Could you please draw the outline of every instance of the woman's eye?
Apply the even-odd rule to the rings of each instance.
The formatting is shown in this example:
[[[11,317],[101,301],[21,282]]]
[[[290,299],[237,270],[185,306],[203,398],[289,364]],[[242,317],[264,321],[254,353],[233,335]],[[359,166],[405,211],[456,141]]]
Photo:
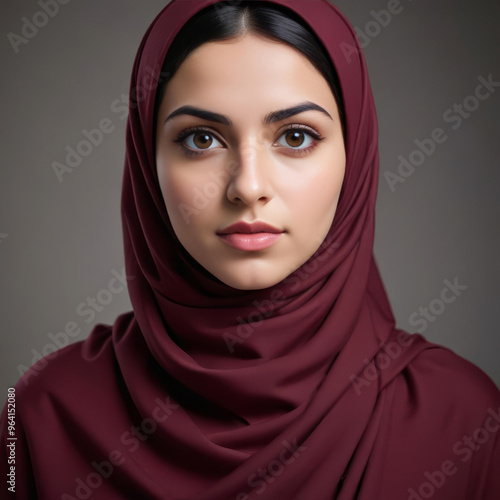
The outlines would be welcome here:
[[[213,149],[218,147],[222,147],[222,145],[212,134],[205,132],[196,132],[191,134],[185,138],[185,142],[186,146],[192,149],[197,150],[208,150]]]
[[[280,145],[288,148],[299,149],[306,149],[314,142],[312,137],[307,133],[303,131],[299,130],[289,130],[283,134],[278,141]]]

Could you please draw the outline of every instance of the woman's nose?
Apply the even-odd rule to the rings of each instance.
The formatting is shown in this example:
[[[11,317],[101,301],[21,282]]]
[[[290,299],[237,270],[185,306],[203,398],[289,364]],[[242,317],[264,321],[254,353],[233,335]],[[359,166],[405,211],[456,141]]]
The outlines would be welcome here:
[[[259,202],[266,204],[272,198],[273,192],[271,184],[272,164],[271,154],[263,142],[256,139],[245,143],[240,147],[235,156],[230,174],[227,191],[227,197],[232,203],[252,206]]]

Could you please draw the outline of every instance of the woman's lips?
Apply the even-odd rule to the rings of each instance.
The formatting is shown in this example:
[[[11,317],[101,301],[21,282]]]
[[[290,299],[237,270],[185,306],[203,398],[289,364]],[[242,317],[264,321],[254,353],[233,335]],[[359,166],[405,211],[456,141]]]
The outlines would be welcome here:
[[[261,221],[250,223],[244,221],[240,221],[216,233],[223,241],[234,248],[245,251],[256,251],[268,248],[281,238],[284,232],[281,230]]]
[[[221,239],[231,246],[237,249],[247,251],[256,251],[266,249],[273,245],[276,241],[282,237],[283,233],[275,234],[277,233],[254,233],[250,234],[232,233],[233,234],[219,235]]]

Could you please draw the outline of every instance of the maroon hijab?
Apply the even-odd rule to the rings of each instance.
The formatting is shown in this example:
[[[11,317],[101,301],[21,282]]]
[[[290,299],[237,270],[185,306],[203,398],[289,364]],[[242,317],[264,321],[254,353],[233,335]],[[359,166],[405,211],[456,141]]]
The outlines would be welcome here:
[[[288,500],[445,498],[499,499],[500,487],[494,471],[499,469],[500,396],[485,374],[449,351],[395,329],[393,315],[373,258],[374,214],[378,176],[377,122],[366,66],[353,29],[337,9],[325,0],[269,0],[290,8],[303,18],[324,44],[338,73],[345,107],[347,167],[341,197],[331,230],[315,256],[281,283],[262,291],[238,291],[224,284],[202,268],[183,250],[170,224],[156,176],[153,129],[156,86],[164,58],[176,33],[197,11],[216,2],[212,0],[173,0],[158,16],[144,38],[136,58],[131,85],[132,105],[128,122],[122,208],[127,276],[133,312],[120,316],[112,327],[98,325],[86,341],[66,348],[38,375],[18,384],[18,498],[69,499],[81,498],[104,499]],[[478,450],[460,444],[463,437],[476,433]],[[1,428],[6,440],[6,413]]]

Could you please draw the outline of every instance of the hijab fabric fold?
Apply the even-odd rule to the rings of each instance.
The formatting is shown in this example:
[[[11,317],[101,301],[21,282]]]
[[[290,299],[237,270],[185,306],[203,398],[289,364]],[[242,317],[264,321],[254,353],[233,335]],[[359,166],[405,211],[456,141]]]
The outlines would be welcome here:
[[[292,498],[312,469],[326,469],[324,491],[334,492],[368,426],[376,434],[376,405],[383,380],[373,383],[360,398],[354,389],[353,380],[391,339],[397,340],[392,313],[373,258],[374,214],[378,176],[378,157],[376,116],[366,66],[353,30],[337,9],[325,1],[286,0],[273,2],[294,10],[311,26],[325,46],[338,73],[343,94],[346,118],[346,175],[335,219],[328,235],[316,254],[303,266],[278,285],[261,291],[238,291],[218,281],[191,259],[177,240],[160,194],[154,159],[153,123],[156,88],[131,109],[128,127],[126,168],[122,203],[127,274],[135,277],[128,283],[138,331],[158,364],[175,382],[176,400],[183,409],[178,412],[179,428],[172,420],[163,432],[181,446],[186,446],[186,422],[193,426],[186,451],[191,457],[204,457],[212,463],[208,469],[206,460],[192,462],[185,479],[173,479],[173,492],[188,491],[188,498],[232,498],[249,487],[247,480],[255,470],[277,459],[285,443],[302,443],[304,457],[282,474],[289,477],[280,481],[279,490],[264,491],[259,498]],[[158,75],[174,36],[190,17],[214,1],[174,0],[158,17],[145,37],[135,63],[131,90],[146,87],[144,80],[151,71]],[[415,337],[384,375],[385,384],[427,345]],[[345,43],[356,48],[356,54],[346,58]],[[214,483],[222,472],[227,478]],[[330,429],[330,441],[322,429]]]

